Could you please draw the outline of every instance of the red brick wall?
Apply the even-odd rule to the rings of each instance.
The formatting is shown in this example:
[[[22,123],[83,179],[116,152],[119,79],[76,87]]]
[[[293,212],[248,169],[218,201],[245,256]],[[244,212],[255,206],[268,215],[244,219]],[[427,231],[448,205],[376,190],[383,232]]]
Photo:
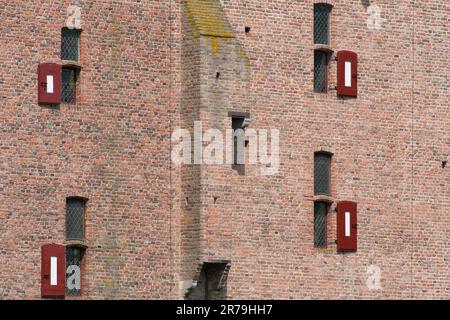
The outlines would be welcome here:
[[[327,94],[313,93],[313,49],[313,1],[290,2],[262,5],[260,1],[222,1],[225,14],[250,65],[247,72],[230,48],[230,41],[218,38],[219,50],[212,43],[211,37],[201,37],[202,59],[199,111],[205,127],[230,128],[227,111],[251,112],[251,128],[276,128],[280,130],[281,171],[275,176],[259,176],[257,167],[247,166],[245,176],[240,175],[229,166],[204,166],[201,182],[200,260],[212,262],[226,260],[231,262],[227,295],[233,298],[448,298],[448,220],[449,182],[448,167],[442,168],[441,161],[448,159],[448,103],[445,47],[448,43],[444,26],[448,11],[440,2],[416,2],[415,7],[410,3],[377,2],[384,21],[378,31],[367,28],[367,1],[333,1],[331,41],[331,50],[354,50],[359,56],[359,90],[357,99],[338,99],[333,89]],[[321,150],[332,152],[332,200],[328,229],[328,250],[313,248],[313,153]],[[334,242],[336,238],[335,205],[340,200],[358,201],[358,249],[357,253],[337,254]],[[373,265],[381,270],[381,289],[373,290],[367,287]],[[330,60],[330,87],[336,86],[336,61]],[[413,86],[423,101],[412,96]],[[217,70],[221,73],[220,80],[213,79]],[[244,32],[246,26],[252,27],[249,34]],[[220,197],[215,205],[213,197]]]
[[[67,196],[87,196],[86,265],[83,282],[83,298],[178,298],[199,274],[202,262],[228,261],[230,266],[227,284],[227,298],[440,298],[449,299],[448,241],[449,165],[442,169],[442,161],[449,161],[448,36],[448,7],[440,1],[327,1],[333,4],[331,46],[334,52],[345,49],[359,53],[358,99],[338,99],[334,90],[326,94],[313,93],[313,1],[292,1],[222,0],[223,11],[235,38],[214,40],[197,34],[180,0],[139,3],[124,1],[54,1],[51,7],[47,1],[1,3],[0,92],[0,262],[0,298],[40,298],[40,246],[50,242],[65,244],[65,200]],[[275,176],[260,176],[258,166],[246,166],[245,176],[228,166],[193,166],[175,167],[170,163],[171,133],[176,126],[192,130],[194,120],[203,120],[203,127],[232,128],[228,111],[243,111],[251,113],[251,129],[280,129],[280,172]],[[37,65],[41,62],[59,62],[60,36],[69,4],[82,8],[81,73],[81,95],[77,105],[62,104],[56,109],[37,105]],[[332,151],[331,196],[334,201],[329,214],[329,245],[327,250],[313,248],[313,154],[318,150]],[[340,199],[358,201],[358,252],[336,254],[335,206]],[[366,24],[368,3],[379,5],[384,20],[379,30],[370,30]],[[381,290],[370,290],[366,284],[371,264],[381,269]],[[333,60],[330,66],[330,86],[334,87],[336,64]],[[250,34],[244,32],[244,26],[251,26]]]
[[[0,53],[1,83],[0,138],[0,181],[0,249],[0,296],[4,298],[40,298],[40,246],[47,243],[65,243],[65,202],[67,196],[83,196],[87,198],[86,265],[83,282],[83,298],[171,298],[176,287],[173,276],[174,267],[170,245],[170,131],[168,111],[170,94],[169,1],[136,2],[124,1],[52,1],[12,1],[0,3],[0,14],[3,20]],[[81,64],[81,95],[76,105],[62,104],[54,109],[37,105],[37,67],[40,62],[60,62],[60,32],[67,18],[66,9],[69,5],[77,5],[82,9]]]

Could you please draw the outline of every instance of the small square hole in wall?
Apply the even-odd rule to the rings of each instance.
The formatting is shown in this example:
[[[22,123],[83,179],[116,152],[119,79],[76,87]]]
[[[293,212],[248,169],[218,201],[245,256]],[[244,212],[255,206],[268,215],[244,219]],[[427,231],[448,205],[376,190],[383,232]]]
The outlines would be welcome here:
[[[245,33],[249,33],[251,29],[250,27],[246,26],[245,29]]]
[[[445,168],[447,165],[447,161],[442,161],[442,168]]]

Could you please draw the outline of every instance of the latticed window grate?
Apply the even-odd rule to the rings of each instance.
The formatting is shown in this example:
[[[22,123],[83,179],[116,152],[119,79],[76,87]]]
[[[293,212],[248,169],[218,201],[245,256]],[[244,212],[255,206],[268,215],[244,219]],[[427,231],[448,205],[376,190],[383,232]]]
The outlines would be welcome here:
[[[84,228],[85,210],[85,206],[86,202],[84,199],[74,198],[68,198],[67,201],[66,226],[66,235],[67,239],[74,240],[84,240]]]
[[[326,243],[327,239],[326,240],[327,216],[328,204],[324,202],[315,202],[314,205],[314,245],[317,247],[326,247]]]
[[[330,167],[331,155],[326,153],[316,153],[314,159],[314,194],[319,194],[330,195]]]
[[[331,6],[327,4],[314,4],[314,43],[319,44],[324,44],[328,45],[329,43],[330,24],[330,20]]]
[[[66,250],[66,293],[69,295],[80,295],[81,291],[81,274],[83,249],[76,247],[67,247]]]
[[[80,34],[80,30],[64,28],[63,27],[61,37],[61,60],[67,60],[78,61],[79,57],[79,46]]]
[[[62,80],[62,84],[61,101],[67,103],[73,103],[75,102],[76,94],[76,70],[69,68],[62,68],[62,72],[61,76]]]
[[[314,51],[314,91],[319,92],[327,92],[327,79],[328,67],[328,63],[327,61],[328,57],[327,53],[319,50]]]

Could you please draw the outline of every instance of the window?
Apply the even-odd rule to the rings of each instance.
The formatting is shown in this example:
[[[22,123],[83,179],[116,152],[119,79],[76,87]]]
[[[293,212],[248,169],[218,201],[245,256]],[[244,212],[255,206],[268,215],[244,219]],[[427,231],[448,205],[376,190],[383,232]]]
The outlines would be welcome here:
[[[315,202],[314,205],[314,246],[323,248],[327,246],[327,214],[329,205],[325,202]]]
[[[71,66],[72,67],[63,66],[61,73],[61,102],[66,103],[76,103],[77,91],[77,83],[79,76],[79,68]],[[61,32],[61,60],[79,61],[79,57],[80,37],[81,30],[73,29],[63,28]]]
[[[63,27],[61,35],[61,59],[64,60],[79,61],[79,52],[80,36],[81,30],[64,28]]]
[[[245,133],[246,128],[248,127],[251,121],[250,117],[250,113],[244,112],[228,112],[228,116],[231,118],[233,133],[232,140],[233,138],[233,160],[232,169],[236,170],[240,175],[245,175],[245,155],[247,143]]]
[[[84,228],[85,212],[86,200],[82,198],[67,198],[66,219],[66,236],[67,240],[77,240],[84,241]]]
[[[314,155],[314,195],[321,195],[330,196],[330,174],[331,154],[326,152],[316,152]],[[314,246],[316,247],[323,248],[327,246],[327,224],[329,205],[328,200],[325,199],[314,202]]]
[[[227,278],[230,265],[224,262],[205,262],[202,267],[198,281],[197,286],[187,293],[186,300],[225,300],[227,297]]]
[[[61,93],[61,101],[67,103],[74,103],[76,102],[76,98],[78,70],[73,68],[63,67],[61,72],[61,80],[62,84]]]
[[[74,240],[84,242],[85,238],[85,223],[86,199],[77,197],[68,198],[66,202],[66,236],[67,240]],[[81,282],[82,264],[85,248],[78,245],[70,245],[66,247],[66,295],[81,295]]]
[[[331,5],[319,3],[314,5],[314,44],[321,44],[330,45],[330,21]]]
[[[233,117],[232,119],[233,139],[233,154],[234,158],[233,163],[235,165],[243,165],[245,162],[244,155],[245,151],[244,147],[245,147],[244,141],[245,137],[244,136],[244,132],[243,128],[244,118],[237,117]]]
[[[328,53],[320,50],[314,50],[314,92],[326,93],[328,88]]]
[[[314,195],[330,195],[330,170],[331,154],[322,152],[317,152],[319,153],[315,153],[314,160]]]
[[[73,246],[68,246],[66,249],[66,295],[81,295],[81,280],[82,260],[84,253],[84,249],[79,247]]]

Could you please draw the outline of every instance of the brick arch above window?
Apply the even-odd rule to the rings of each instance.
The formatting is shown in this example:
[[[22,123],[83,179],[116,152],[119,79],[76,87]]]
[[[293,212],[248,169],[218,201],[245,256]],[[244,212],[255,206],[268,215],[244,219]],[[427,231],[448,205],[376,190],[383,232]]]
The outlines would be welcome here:
[[[66,196],[65,200],[70,199],[78,199],[83,200],[87,203],[89,200],[90,199],[86,196],[82,195],[72,195],[75,194],[77,193],[71,193],[73,194],[69,196]]]
[[[329,5],[331,7],[335,7],[336,5],[336,0],[314,0],[313,3],[316,4],[322,4]]]
[[[326,144],[326,143],[323,144],[319,143],[315,143],[317,144],[313,144],[312,149],[314,150],[314,154],[317,153],[327,153],[333,156],[336,152],[336,150],[334,146]]]

